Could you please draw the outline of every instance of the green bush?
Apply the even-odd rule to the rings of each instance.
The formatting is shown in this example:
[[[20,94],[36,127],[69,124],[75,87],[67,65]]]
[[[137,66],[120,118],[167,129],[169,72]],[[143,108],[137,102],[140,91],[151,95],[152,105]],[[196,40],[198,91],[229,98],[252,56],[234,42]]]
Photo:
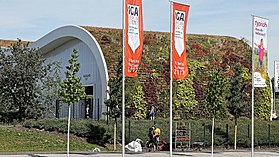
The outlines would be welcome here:
[[[72,120],[71,133],[82,137],[86,137],[88,142],[101,145],[113,142],[113,125],[114,121],[109,121],[108,125],[104,120],[97,121],[86,119],[88,120]],[[266,146],[270,145],[277,146],[279,145],[279,121],[265,121],[255,119],[255,146]],[[188,129],[190,123],[191,133],[191,143],[196,142],[205,142],[206,147],[211,145],[211,127],[212,123],[211,120],[203,119],[198,120],[183,120],[181,121],[173,120],[173,135],[175,135],[174,130],[175,132],[176,123],[184,123]],[[217,146],[233,146],[234,142],[234,120],[223,120],[217,119],[215,122],[215,131],[214,144]],[[125,126],[126,143],[139,138],[144,141],[148,140],[148,129],[153,125],[153,121],[147,120],[131,120],[127,119]],[[36,128],[51,131],[58,131],[64,133],[67,131],[67,121],[64,119],[44,119],[40,120],[29,120],[24,122],[22,126],[29,128]],[[237,145],[239,147],[250,147],[251,139],[251,120],[247,118],[239,118],[238,122]],[[156,120],[156,124],[161,130],[161,139],[169,142],[169,119],[160,119]],[[122,135],[122,122],[117,120],[117,138],[119,143],[121,143]],[[270,137],[269,139],[268,127],[270,124]],[[129,127],[129,120],[130,122],[130,130]],[[228,128],[225,126],[228,125]]]
[[[90,143],[97,143],[103,146],[105,145],[105,144],[111,137],[110,135],[106,134],[106,129],[97,125],[90,124],[86,126],[90,129],[89,130],[86,135],[87,135],[87,141]]]

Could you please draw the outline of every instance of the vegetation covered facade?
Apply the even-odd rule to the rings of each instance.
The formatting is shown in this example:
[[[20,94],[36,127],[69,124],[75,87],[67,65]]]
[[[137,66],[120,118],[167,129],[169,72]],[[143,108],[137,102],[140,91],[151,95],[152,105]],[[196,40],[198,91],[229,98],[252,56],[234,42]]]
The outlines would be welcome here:
[[[252,61],[251,48],[245,39],[240,40],[235,38],[223,36],[201,35],[195,35],[189,34],[187,37],[187,55],[189,70],[189,77],[185,80],[174,80],[173,93],[173,100],[175,118],[189,119],[206,118],[210,116],[210,112],[206,110],[204,103],[206,97],[208,93],[208,85],[210,73],[220,67],[220,75],[225,75],[223,87],[225,85],[224,99],[225,97],[223,108],[221,109],[222,113],[218,118],[234,118],[236,109],[240,106],[245,109],[237,111],[238,116],[243,116],[250,117],[251,109],[251,93],[252,83],[251,85]],[[158,117],[168,117],[169,111],[169,60],[170,38],[169,33],[157,32],[145,32],[144,37],[144,47],[142,61],[138,74],[140,75],[135,78],[126,78],[126,115],[132,118],[139,119],[143,117],[148,118],[149,114],[148,110],[152,104],[158,107]],[[97,40],[100,44],[107,64],[110,78],[120,75],[114,70],[118,63],[118,59],[122,54],[122,30],[115,29],[97,28],[84,26]],[[268,84],[267,88],[255,88],[255,113],[258,118],[268,119],[270,114],[271,100],[271,94],[269,77],[266,83]],[[242,85],[236,87],[241,87],[242,94],[241,99],[241,106],[231,97],[239,97],[239,95],[231,95],[231,91],[234,82],[240,82]],[[135,97],[145,98],[139,103]],[[238,78],[238,81],[232,81],[233,78]],[[235,70],[240,68],[241,74]],[[140,88],[144,92],[138,92]],[[242,77],[237,77],[238,74]]]

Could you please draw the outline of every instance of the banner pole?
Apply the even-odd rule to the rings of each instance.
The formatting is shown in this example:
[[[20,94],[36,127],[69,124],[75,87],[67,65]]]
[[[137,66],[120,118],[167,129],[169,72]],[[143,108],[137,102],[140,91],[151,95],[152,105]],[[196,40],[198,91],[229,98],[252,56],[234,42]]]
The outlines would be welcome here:
[[[274,79],[273,92],[273,102],[274,100],[273,107],[273,111],[271,112],[276,111],[276,106],[275,97],[276,93],[275,95],[276,89],[275,90],[276,85],[276,82],[274,81],[278,79],[275,79],[276,67],[276,61],[274,61]]]
[[[252,106],[251,104],[252,109],[251,118],[252,124],[251,128],[252,126],[251,139],[251,157],[254,157],[254,16],[252,16]]]
[[[126,156],[125,155],[125,26],[126,20],[125,22],[126,18],[125,19],[126,11],[126,0],[123,0],[123,12],[122,17],[123,25],[122,23],[123,31],[123,46],[122,63],[122,157]]]
[[[173,30],[172,26],[173,16],[173,3],[174,2],[170,1],[170,17],[171,15],[170,20],[170,155],[168,156],[172,157],[172,147],[173,149],[172,140],[172,115],[173,117],[172,112],[172,79],[173,81],[172,74],[172,36]]]

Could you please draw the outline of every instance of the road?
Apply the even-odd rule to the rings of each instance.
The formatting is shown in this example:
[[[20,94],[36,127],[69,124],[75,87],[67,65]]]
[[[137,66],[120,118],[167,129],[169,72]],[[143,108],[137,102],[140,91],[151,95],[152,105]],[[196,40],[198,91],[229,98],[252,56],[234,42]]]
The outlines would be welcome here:
[[[63,153],[64,152],[54,153],[35,152],[31,152],[29,153],[0,153],[0,157],[67,157],[67,154]],[[122,157],[122,156],[121,152],[102,152],[98,153],[86,152],[74,152],[69,155],[72,157]],[[231,151],[229,152],[216,152],[214,153],[214,157],[251,157],[251,153],[246,151],[247,152],[241,151]],[[209,152],[173,152],[173,157],[211,157],[211,153]],[[154,153],[129,153],[125,154],[125,157],[169,157],[169,156],[168,152],[156,152]],[[279,149],[278,151],[266,152],[255,152],[255,157],[279,157]]]

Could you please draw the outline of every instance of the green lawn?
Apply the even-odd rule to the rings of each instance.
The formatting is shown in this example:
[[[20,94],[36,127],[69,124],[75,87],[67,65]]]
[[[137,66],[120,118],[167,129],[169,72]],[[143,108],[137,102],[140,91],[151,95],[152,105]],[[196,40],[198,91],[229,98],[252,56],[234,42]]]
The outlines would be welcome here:
[[[51,133],[39,131],[33,131],[25,129],[7,128],[0,128],[0,152],[10,152],[31,151],[66,151],[66,146],[67,142],[66,137]],[[72,151],[76,150],[85,151],[91,150],[97,147],[101,149],[101,151],[105,149],[101,147],[93,144],[90,144],[83,140],[74,139],[70,139],[70,150]]]

